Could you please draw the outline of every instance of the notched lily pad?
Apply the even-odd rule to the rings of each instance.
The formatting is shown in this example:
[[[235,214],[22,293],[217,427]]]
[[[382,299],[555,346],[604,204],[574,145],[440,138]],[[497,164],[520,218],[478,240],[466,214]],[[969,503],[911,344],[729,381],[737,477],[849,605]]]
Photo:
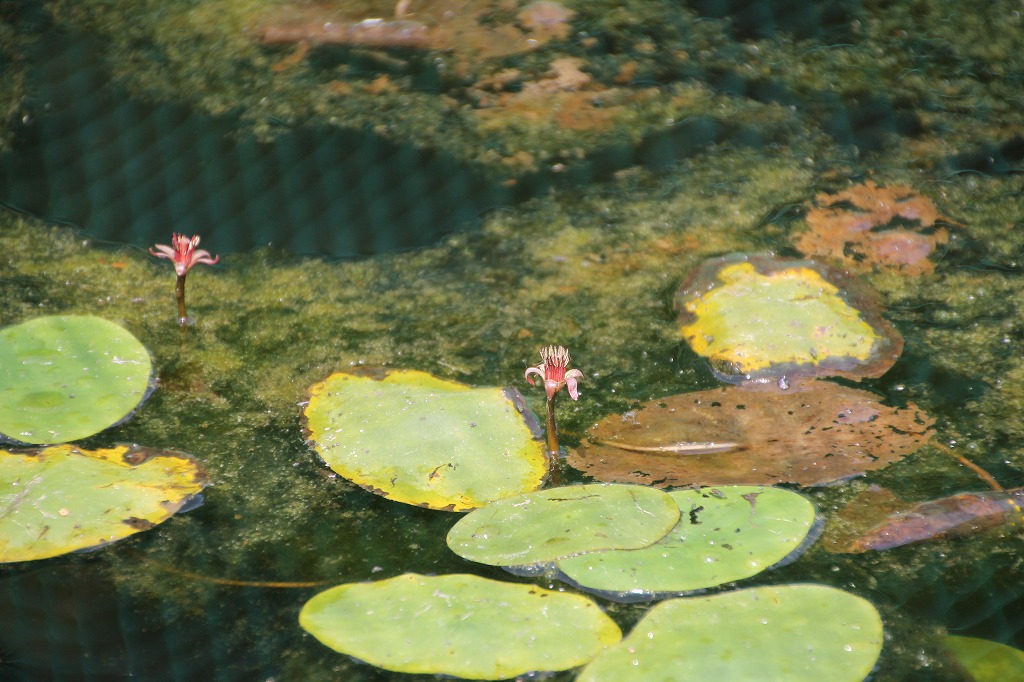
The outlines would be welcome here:
[[[537,671],[560,671],[581,665],[621,639],[620,629],[595,603],[584,597],[531,586],[505,583],[470,575],[427,576],[408,574],[373,583],[356,583],[337,586],[315,596],[304,605],[299,616],[300,625],[328,647],[387,670],[406,673],[450,675],[468,679],[497,680]]]
[[[621,600],[632,600],[636,597],[652,598],[662,593],[682,593],[711,587],[756,575],[807,546],[804,542],[815,523],[816,514],[813,504],[800,494],[787,490],[757,486],[724,486],[697,490],[682,490],[669,493],[682,511],[680,521],[663,539],[643,549],[592,552],[557,561],[557,566],[571,581],[586,589],[609,593],[621,593]]]
[[[696,353],[708,359],[717,378],[729,383],[813,376],[841,376],[853,379],[880,376],[891,367],[902,351],[902,337],[881,315],[877,297],[862,286],[821,264],[810,261],[782,261],[766,255],[733,255],[707,261],[687,279],[675,297],[675,307],[680,316],[682,335]]]
[[[675,599],[655,605],[620,644],[602,653],[581,672],[577,682],[641,682],[669,680],[676,682],[707,682],[711,680],[785,680],[789,682],[861,682],[873,668],[882,648],[882,622],[875,608],[864,599],[830,587],[809,584],[754,588],[705,597]]]
[[[600,481],[630,482],[661,487],[789,483],[810,486],[838,481],[888,466],[920,448],[931,438],[933,419],[913,404],[901,409],[882,405],[874,393],[813,380],[782,393],[731,387],[665,397],[645,403],[635,410],[603,419],[590,431],[585,442],[567,458],[569,464]],[[682,441],[726,442],[739,444],[733,451],[696,455],[673,454],[660,451]]]
[[[473,388],[419,371],[378,369],[355,373],[339,372],[314,385],[304,415],[311,444],[332,470],[361,486],[395,501],[441,510],[466,511],[506,497],[538,489],[547,475],[549,463],[541,442],[539,426],[516,389]]]
[[[209,483],[206,473],[193,457],[181,453],[160,451],[134,446],[125,446],[89,451],[65,444],[34,450],[0,450],[0,562],[15,562],[47,558],[73,551],[107,544],[152,527],[168,519]]]
[[[46,316],[0,329],[0,440],[33,445],[62,443],[86,438],[127,418],[152,391],[152,366],[148,351],[132,334],[115,323],[93,316]]]
[[[589,484],[548,489],[499,501],[470,513],[453,526],[447,537],[448,546],[457,554],[472,561],[497,566],[518,566],[552,561],[585,552],[608,549],[634,549],[650,545],[665,536],[676,524],[680,515],[679,507],[668,494],[654,489],[629,485]]]

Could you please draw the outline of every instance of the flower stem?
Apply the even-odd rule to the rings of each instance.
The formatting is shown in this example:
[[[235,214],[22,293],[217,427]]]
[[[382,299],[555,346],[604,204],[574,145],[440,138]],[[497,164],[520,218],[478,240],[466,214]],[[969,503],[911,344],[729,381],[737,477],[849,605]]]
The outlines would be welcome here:
[[[183,326],[190,324],[190,321],[187,315],[185,303],[185,284],[186,274],[178,275],[176,283],[176,294],[179,316],[179,324]]]
[[[556,459],[560,451],[557,434],[557,430],[555,421],[554,404],[554,396],[547,400],[547,426],[546,433],[548,454]]]

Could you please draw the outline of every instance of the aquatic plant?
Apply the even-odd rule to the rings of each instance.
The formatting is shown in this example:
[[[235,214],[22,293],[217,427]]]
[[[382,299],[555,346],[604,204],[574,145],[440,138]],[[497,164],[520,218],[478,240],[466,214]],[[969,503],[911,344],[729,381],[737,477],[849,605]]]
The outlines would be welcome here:
[[[98,547],[153,527],[182,509],[209,484],[207,474],[197,460],[186,454],[125,445],[107,449],[85,450],[67,444],[29,450],[0,450],[0,499],[4,511],[0,518],[0,563],[44,559],[77,550]]]
[[[785,680],[789,682],[861,682],[871,671],[882,649],[883,625],[877,610],[865,599],[825,585],[803,584],[759,587],[703,597],[680,598],[662,602],[650,610],[623,641],[599,654],[578,676],[578,682],[649,682],[665,680],[703,682],[710,680]]]
[[[465,574],[434,576],[407,573],[379,582],[341,584],[318,594],[305,603],[299,615],[299,624],[328,647],[390,671],[442,675],[481,680],[505,679],[536,671],[559,671],[582,665],[621,640],[621,629],[593,601],[583,596],[527,585],[516,585]]]
[[[542,364],[526,369],[525,378],[530,385],[535,385],[531,375],[543,377],[547,401],[547,439],[548,453],[552,458],[557,457],[559,450],[554,408],[556,395],[564,387],[574,401],[578,399],[578,382],[584,378],[582,372],[577,369],[566,370],[571,358],[567,349],[561,346],[551,345],[540,349]]]
[[[526,408],[522,395],[514,388],[483,387],[476,388],[413,370],[365,368],[356,372],[338,372],[312,386],[304,415],[310,443],[334,471],[370,491],[396,501],[445,511],[467,511],[500,499],[540,488],[548,474],[549,458],[544,454],[536,417]]]
[[[121,326],[98,316],[42,316],[0,329],[0,440],[36,445],[62,443],[85,438],[124,420],[147,398],[152,389],[152,362],[148,351],[137,338]]]
[[[793,483],[808,486],[837,482],[891,465],[925,445],[932,438],[934,420],[912,402],[903,407],[886,407],[875,393],[822,381],[799,382],[786,391],[728,386],[712,390],[673,395],[651,400],[628,412],[607,416],[590,429],[582,445],[568,454],[567,464],[598,480],[659,486]],[[733,447],[721,452],[706,447],[694,454],[686,438]]]
[[[727,383],[778,382],[781,389],[798,377],[839,376],[855,380],[882,376],[902,353],[903,341],[896,329],[882,317],[878,297],[865,285],[817,262],[781,260],[767,254],[734,254],[705,261],[684,283],[675,297],[675,307],[680,316],[682,335],[697,354],[707,358],[716,377]]]
[[[176,286],[176,294],[179,316],[179,325],[188,326],[195,322],[187,316],[185,301],[185,281],[188,273],[194,265],[199,264],[213,265],[219,261],[219,255],[213,257],[208,251],[201,249],[196,250],[200,242],[199,234],[187,239],[183,234],[172,233],[171,246],[158,244],[149,250],[152,255],[172,261],[177,275]]]

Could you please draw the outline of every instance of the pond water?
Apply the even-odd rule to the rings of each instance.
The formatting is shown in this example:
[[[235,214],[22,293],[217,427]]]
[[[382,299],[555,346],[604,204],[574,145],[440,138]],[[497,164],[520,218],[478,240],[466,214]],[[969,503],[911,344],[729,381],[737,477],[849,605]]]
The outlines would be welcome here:
[[[870,182],[934,204],[939,217],[932,226],[907,213],[893,224],[939,239],[925,266],[875,258],[853,239],[823,256],[878,292],[884,315],[904,336],[904,352],[885,375],[858,383],[894,407],[913,403],[935,419],[933,442],[889,467],[835,485],[803,488],[829,528],[851,521],[840,513],[855,496],[877,486],[913,503],[992,487],[948,450],[966,457],[1008,490],[1024,486],[1024,316],[1024,20],[1019,2],[811,2],[562,3],[573,17],[537,25],[526,2],[413,2],[396,10],[431,31],[428,45],[401,45],[393,35],[322,46],[316,26],[396,14],[389,2],[286,3],[279,0],[56,0],[0,6],[5,72],[0,84],[6,116],[0,141],[0,325],[49,314],[94,314],[124,325],[150,350],[160,385],[130,421],[80,442],[87,448],[126,442],[193,453],[213,479],[202,506],[98,551],[0,566],[0,680],[431,680],[380,670],[329,650],[297,626],[301,605],[328,586],[414,573],[464,573],[567,590],[562,584],[465,561],[448,550],[444,536],[461,515],[394,503],[336,477],[306,442],[300,413],[310,387],[335,371],[366,366],[415,369],[475,386],[515,386],[535,413],[544,415],[544,393],[522,378],[542,345],[565,344],[584,375],[579,400],[557,403],[562,447],[576,449],[595,422],[653,399],[720,386],[708,363],[685,344],[672,305],[678,287],[708,258],[767,250],[791,258],[824,198]],[[884,646],[872,680],[967,680],[941,641],[948,632],[1024,647],[1023,519],[1011,513],[995,527],[883,551],[843,555],[818,542],[795,562],[738,583],[747,586],[817,582],[870,600],[885,624]],[[188,277],[189,328],[177,326],[173,268],[146,253],[176,232],[196,234],[221,263],[196,267]],[[651,607],[597,600],[626,633]],[[285,25],[305,33],[288,44],[269,44],[269,29]],[[566,466],[566,483],[589,480]],[[536,679],[574,680],[571,670]]]

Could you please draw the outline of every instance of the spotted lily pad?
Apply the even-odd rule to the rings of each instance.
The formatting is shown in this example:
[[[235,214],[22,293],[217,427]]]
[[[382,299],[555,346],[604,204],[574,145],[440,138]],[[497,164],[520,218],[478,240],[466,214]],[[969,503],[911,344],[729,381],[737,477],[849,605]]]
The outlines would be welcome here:
[[[788,682],[861,682],[872,669],[882,649],[882,622],[875,608],[866,600],[831,587],[810,584],[752,588],[706,597],[674,599],[655,606],[620,644],[602,653],[581,672],[577,682],[641,682],[671,680],[678,682],[706,682],[710,680],[784,680]]]
[[[553,488],[502,500],[470,513],[453,526],[447,537],[448,546],[457,554],[472,561],[496,566],[513,566],[547,562],[585,552],[608,549],[634,549],[650,545],[665,536],[679,520],[679,507],[668,494],[654,489],[627,485],[588,484]]]
[[[388,670],[406,673],[450,675],[470,679],[492,680],[508,678],[535,671],[559,671],[582,665],[622,638],[619,628],[595,603],[583,597],[527,585],[509,584],[470,575],[428,576],[407,574],[374,583],[355,583],[336,586],[311,598],[298,615],[301,626],[330,648]]]
[[[1013,680],[1024,679],[1024,651],[996,642],[977,638],[960,636],[948,636],[944,638],[944,645],[955,655],[957,660],[969,674],[972,682],[1006,682]]]
[[[506,497],[540,488],[547,474],[549,462],[539,438],[539,426],[516,389],[473,388],[417,371],[380,369],[354,373],[340,372],[313,386],[305,415],[310,441],[327,464],[339,474],[365,488],[396,501],[442,510],[466,511]]]
[[[880,314],[876,297],[863,286],[814,261],[784,261],[762,255],[734,255],[707,261],[686,282],[675,297],[675,306],[682,322],[681,333],[695,352],[708,359],[717,378],[730,383],[804,376],[841,376],[854,379],[880,376],[891,367],[902,351],[902,337]]]
[[[90,436],[123,420],[148,396],[151,388],[151,360],[145,347],[129,332],[115,323],[93,316],[48,316],[34,319],[0,330],[0,438],[17,443],[38,445],[69,442]]]
[[[724,486],[698,490],[681,490],[670,493],[682,512],[679,522],[666,536],[654,544],[642,549],[601,551],[578,555],[557,562],[558,568],[572,581],[585,588],[604,592],[641,594],[678,593],[707,588],[753,576],[782,560],[800,547],[814,524],[816,515],[813,504],[800,494],[782,489],[753,486]]]
[[[0,450],[0,563],[41,559],[106,544],[150,528],[166,520],[208,484],[206,473],[195,459],[185,454],[157,451],[136,446],[125,446],[89,451],[66,445],[20,451]]]
[[[796,483],[802,485],[818,485],[842,480],[891,465],[926,444],[931,438],[933,420],[913,404],[900,408],[884,406],[874,393],[821,381],[810,381],[782,393],[731,386],[705,391],[665,397],[642,404],[638,409],[603,419],[590,431],[585,442],[567,458],[568,463],[596,479],[611,482],[630,482],[658,486]],[[692,455],[675,446],[688,441],[735,444],[729,451]]]

